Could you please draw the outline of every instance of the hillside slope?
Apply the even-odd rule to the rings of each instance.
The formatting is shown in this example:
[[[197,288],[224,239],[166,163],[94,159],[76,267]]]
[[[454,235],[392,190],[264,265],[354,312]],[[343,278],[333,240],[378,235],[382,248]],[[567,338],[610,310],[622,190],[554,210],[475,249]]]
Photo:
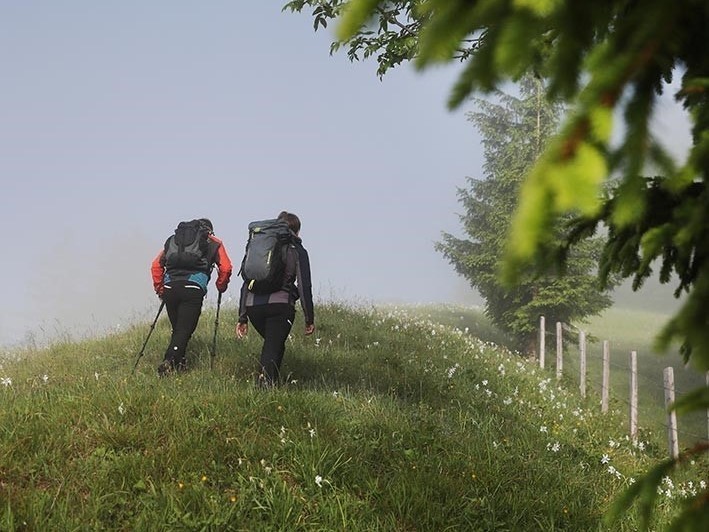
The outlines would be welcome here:
[[[318,307],[318,329],[313,337],[302,336],[302,322],[296,322],[283,367],[289,382],[277,390],[259,391],[251,385],[260,343],[254,332],[243,342],[233,336],[234,308],[222,308],[214,368],[210,370],[209,353],[214,324],[214,310],[206,310],[190,347],[190,371],[160,380],[154,370],[168,339],[168,323],[161,319],[133,376],[131,370],[150,325],[142,325],[112,336],[73,343],[68,341],[37,352],[15,352],[0,363],[0,529],[11,530],[603,530],[602,516],[610,501],[662,451],[649,442],[630,443],[612,414],[602,418],[527,362],[460,330],[416,318],[406,310],[375,311],[332,304]],[[608,530],[634,530],[637,522],[631,514]],[[674,498],[667,497],[662,520],[674,512]]]

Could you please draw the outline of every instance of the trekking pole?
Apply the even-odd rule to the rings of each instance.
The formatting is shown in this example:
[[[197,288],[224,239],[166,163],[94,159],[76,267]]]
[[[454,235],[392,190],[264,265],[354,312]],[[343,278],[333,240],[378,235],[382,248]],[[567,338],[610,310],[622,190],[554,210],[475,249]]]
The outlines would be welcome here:
[[[145,348],[152,333],[154,329],[160,315],[165,305],[165,301],[161,301],[161,304],[153,322],[150,328],[150,330],[146,338],[135,362],[132,372],[133,375],[140,359],[143,356]]]
[[[219,313],[222,295],[219,291],[217,304],[215,321],[214,332],[211,351],[210,362],[210,369],[213,369],[213,362],[216,355],[216,351],[217,333],[219,318]]]

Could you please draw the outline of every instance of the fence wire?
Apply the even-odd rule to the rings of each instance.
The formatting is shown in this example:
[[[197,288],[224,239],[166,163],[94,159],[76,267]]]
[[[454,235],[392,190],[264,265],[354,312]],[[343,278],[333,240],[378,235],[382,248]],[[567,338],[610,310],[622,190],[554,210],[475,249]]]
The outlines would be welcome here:
[[[669,415],[664,406],[664,399],[669,391],[674,391],[675,402],[696,389],[697,385],[686,383],[693,376],[681,375],[682,386],[676,382],[672,390],[665,385],[663,376],[652,375],[647,371],[642,371],[642,353],[636,349],[638,363],[636,370],[638,399],[637,408],[637,424],[645,430],[655,427],[666,433],[671,430],[676,430],[679,438],[696,442],[709,440],[709,412],[697,412],[692,416],[683,416],[677,420],[677,426],[673,428],[669,423],[658,421],[657,407],[646,406],[649,399],[663,397],[662,410],[666,420]],[[597,390],[599,395],[603,389],[603,382],[595,377],[602,374],[603,354],[603,342],[608,340],[610,357],[608,363],[611,373],[608,392],[609,400],[625,408],[630,422],[630,374],[631,370],[630,350],[627,354],[626,363],[617,362],[618,353],[613,351],[613,342],[606,339],[590,348],[586,342],[586,372],[585,379],[587,396]],[[562,377],[580,379],[580,359],[573,356],[580,355],[579,337],[582,331],[588,339],[588,333],[575,326],[562,323]],[[544,331],[545,347],[544,351],[545,369],[556,373],[557,349],[557,335],[556,324],[547,324]],[[703,416],[702,420],[697,419],[696,424],[704,423],[708,433],[701,435],[690,429],[680,427],[680,420],[686,424],[691,418]],[[619,371],[628,376],[627,384],[621,387],[627,390],[627,394],[617,393],[618,384],[613,378]],[[689,392],[684,390],[685,385],[693,387]],[[645,423],[641,420],[649,420],[651,424]],[[701,377],[698,373],[694,377]],[[566,338],[568,334],[572,339]]]

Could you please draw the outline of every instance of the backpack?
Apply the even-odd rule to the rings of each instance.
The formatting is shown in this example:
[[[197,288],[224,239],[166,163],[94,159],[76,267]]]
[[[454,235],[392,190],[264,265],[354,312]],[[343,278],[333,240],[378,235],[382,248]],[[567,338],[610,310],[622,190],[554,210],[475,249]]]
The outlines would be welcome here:
[[[285,267],[287,248],[292,242],[292,234],[286,221],[274,219],[251,222],[248,226],[249,235],[244,256],[241,265],[240,274],[246,283],[247,289],[253,293],[260,294],[272,293],[283,288],[285,283]]]
[[[209,271],[208,249],[209,245],[209,229],[198,220],[180,222],[175,230],[174,234],[167,241],[165,245],[165,263],[167,270]]]

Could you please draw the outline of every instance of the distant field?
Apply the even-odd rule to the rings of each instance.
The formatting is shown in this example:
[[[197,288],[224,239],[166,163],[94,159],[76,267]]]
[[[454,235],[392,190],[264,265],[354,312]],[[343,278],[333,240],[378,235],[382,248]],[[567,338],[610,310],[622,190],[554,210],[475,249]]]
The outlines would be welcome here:
[[[580,326],[602,339],[615,338],[622,346],[637,349],[643,348],[645,352],[654,352],[652,346],[654,337],[667,322],[670,316],[659,312],[630,309],[610,308],[601,315],[591,319],[588,325]]]

